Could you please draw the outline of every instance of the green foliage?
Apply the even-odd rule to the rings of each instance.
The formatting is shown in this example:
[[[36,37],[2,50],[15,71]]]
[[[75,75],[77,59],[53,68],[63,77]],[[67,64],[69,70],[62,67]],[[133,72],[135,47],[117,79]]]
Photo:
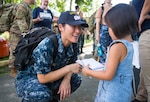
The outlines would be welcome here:
[[[65,4],[66,0],[56,0],[56,6],[58,11],[61,12],[65,11]]]
[[[92,0],[75,0],[75,3],[81,6],[83,5],[87,5],[87,6],[92,4]]]
[[[19,3],[23,0],[3,0],[5,4],[6,3]]]
[[[32,10],[36,7],[40,5],[40,1],[42,0],[36,0],[36,3],[30,6]]]
[[[88,40],[86,37],[85,41],[86,45],[88,43],[92,43],[93,41],[93,37],[91,36],[90,35]]]
[[[0,58],[0,61],[8,60],[10,58],[8,57],[2,57],[4,58]]]
[[[4,0],[5,3],[12,3],[12,0]]]
[[[49,5],[50,7],[60,12],[61,12],[65,11],[65,7],[66,5],[64,4],[68,1],[66,0],[50,0]],[[92,1],[94,0],[75,0],[75,1],[76,4],[80,6],[80,8],[83,12],[87,12],[91,10],[92,8]],[[23,0],[4,0],[6,4],[7,3],[19,3]],[[33,9],[41,4],[40,3],[41,0],[36,0],[36,4],[35,5],[31,5],[32,10]],[[71,3],[74,3],[74,2],[71,2],[73,0],[69,0],[70,2],[70,3],[69,5],[66,6],[70,6],[71,9],[72,4]]]
[[[14,0],[14,3],[19,3],[23,0]]]
[[[80,6],[80,8],[83,12],[87,12],[91,10],[92,8],[92,0],[75,0],[75,3]]]
[[[6,39],[8,42],[9,38],[9,33],[7,32],[3,32],[5,33],[0,34],[0,37],[2,37]]]

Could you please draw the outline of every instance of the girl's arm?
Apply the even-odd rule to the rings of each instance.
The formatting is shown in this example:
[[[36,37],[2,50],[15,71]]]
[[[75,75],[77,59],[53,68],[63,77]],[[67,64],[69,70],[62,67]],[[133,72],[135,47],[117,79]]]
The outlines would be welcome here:
[[[127,53],[127,50],[124,44],[122,43],[115,43],[117,44],[113,44],[110,49],[110,50],[106,64],[106,69],[102,71],[95,71],[91,70],[87,67],[82,69],[82,73],[86,76],[91,76],[100,80],[109,80],[113,79],[114,76],[116,72],[117,68],[119,64],[125,57]]]

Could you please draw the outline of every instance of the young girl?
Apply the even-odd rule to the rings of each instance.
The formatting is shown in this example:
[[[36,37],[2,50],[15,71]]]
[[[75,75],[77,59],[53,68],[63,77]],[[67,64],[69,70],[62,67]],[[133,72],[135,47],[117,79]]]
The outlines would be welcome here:
[[[108,51],[106,62],[104,69],[105,70],[97,71],[90,70],[88,66],[82,69],[83,74],[86,76],[91,76],[100,80],[101,80],[99,84],[97,94],[95,100],[95,102],[130,102],[132,94],[132,68],[133,52],[134,52],[132,44],[133,41],[131,35],[138,31],[138,18],[135,10],[132,6],[125,4],[118,4],[108,11],[108,12],[105,17],[105,21],[109,28],[109,33],[113,41],[110,45]]]

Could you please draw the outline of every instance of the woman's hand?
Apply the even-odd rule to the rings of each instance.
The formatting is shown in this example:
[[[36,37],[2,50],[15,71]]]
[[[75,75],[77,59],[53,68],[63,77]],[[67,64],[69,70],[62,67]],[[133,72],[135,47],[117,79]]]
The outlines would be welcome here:
[[[72,73],[80,73],[82,70],[82,66],[80,64],[76,63],[68,65],[69,68]]]
[[[60,100],[64,100],[66,98],[70,96],[71,92],[71,87],[70,82],[71,81],[67,80],[64,79],[61,83],[59,87],[58,94],[60,94]]]

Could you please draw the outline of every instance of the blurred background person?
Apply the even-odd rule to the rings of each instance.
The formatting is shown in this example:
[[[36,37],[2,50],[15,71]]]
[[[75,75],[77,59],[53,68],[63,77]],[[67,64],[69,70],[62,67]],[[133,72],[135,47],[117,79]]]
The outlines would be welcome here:
[[[34,8],[33,12],[32,13],[33,17],[34,27],[49,27],[47,28],[52,29],[52,24],[53,22],[57,22],[58,18],[54,16],[50,9],[48,8],[49,0],[41,0],[41,3],[39,7]]]
[[[78,40],[79,51],[79,55],[81,53],[83,53],[84,42],[85,38],[85,28],[82,27],[82,31],[80,36]],[[75,6],[75,10],[76,12],[80,17],[82,21],[86,22],[87,21],[83,18],[83,14],[81,10],[80,12],[80,8],[77,4],[77,6]]]
[[[138,33],[139,41],[139,50],[141,71],[140,74],[140,81],[139,83],[137,92],[135,100],[131,101],[134,102],[150,102],[150,62],[149,64],[150,60],[150,53],[149,55],[150,49],[150,38],[149,40],[150,36],[150,0],[132,0],[132,4],[135,8],[138,14],[139,18],[139,24],[140,32]]]
[[[23,0],[21,3],[17,4],[17,6],[15,10],[16,10],[15,12],[15,16],[12,24],[10,28],[9,45],[10,43],[9,47],[10,45],[9,49],[10,51],[9,60],[10,76],[12,77],[16,77],[17,71],[17,70],[14,65],[14,62],[15,58],[13,54],[13,52],[17,45],[20,39],[21,34],[22,35],[26,35],[27,32],[32,28],[33,28],[32,16],[32,12],[30,6],[28,6],[35,3],[35,0]]]
[[[101,48],[102,52],[101,50],[102,53],[100,57],[100,61],[101,63],[105,63],[106,58],[107,48],[112,41],[111,37],[109,35],[108,28],[104,20],[104,17],[107,12],[111,9],[112,5],[111,0],[105,0],[103,4],[102,3],[102,7],[101,5],[96,12],[95,16],[96,24],[96,38],[95,36],[97,43],[99,43],[102,49]]]

